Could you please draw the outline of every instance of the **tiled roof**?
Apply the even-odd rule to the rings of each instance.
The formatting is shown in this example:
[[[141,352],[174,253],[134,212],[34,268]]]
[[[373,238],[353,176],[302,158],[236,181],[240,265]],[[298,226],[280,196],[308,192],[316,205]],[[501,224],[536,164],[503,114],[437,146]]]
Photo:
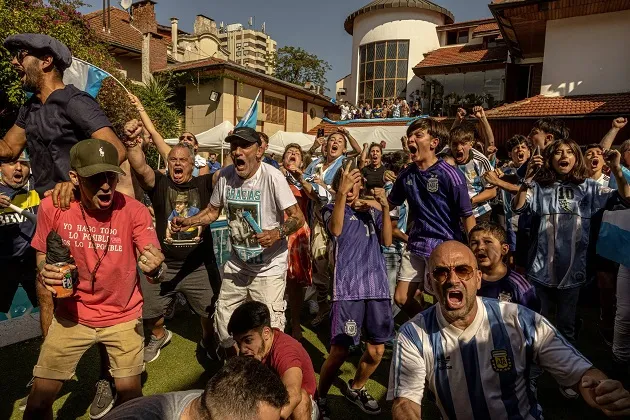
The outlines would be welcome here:
[[[103,31],[102,18],[103,11],[100,10],[83,15],[90,27],[94,30],[97,35],[107,42],[117,44],[134,50],[141,51],[142,47],[142,34],[136,29],[132,25],[127,12],[115,7],[111,7],[111,27],[109,32]],[[168,36],[164,36],[162,40],[166,45],[171,45],[170,32]]]
[[[422,68],[442,66],[478,64],[486,62],[497,61],[505,61],[507,58],[508,46],[502,46],[487,48],[481,45],[466,45],[440,48],[426,54],[425,59],[416,65],[415,68]]]
[[[495,31],[499,31],[499,26],[497,22],[491,22],[493,23],[488,23],[477,26],[473,31],[473,35],[480,33],[487,32]]]
[[[428,0],[375,0],[356,11],[347,17],[344,23],[344,28],[351,36],[353,33],[354,20],[361,15],[373,11],[396,8],[416,8],[434,11],[444,15],[446,23],[451,23],[454,21],[454,17],[452,13],[446,9]]]
[[[599,115],[630,115],[630,92],[626,93],[591,95],[583,95],[563,97],[549,97],[540,95],[509,104],[504,105],[488,111],[485,114],[490,118],[519,118],[553,116]]]
[[[109,43],[113,42],[126,47],[139,51],[142,49],[142,36],[140,32],[132,27],[130,22],[128,13],[115,7],[111,7],[111,32],[103,31],[102,18],[102,10],[96,11],[85,15],[89,25],[96,33],[99,36]]]

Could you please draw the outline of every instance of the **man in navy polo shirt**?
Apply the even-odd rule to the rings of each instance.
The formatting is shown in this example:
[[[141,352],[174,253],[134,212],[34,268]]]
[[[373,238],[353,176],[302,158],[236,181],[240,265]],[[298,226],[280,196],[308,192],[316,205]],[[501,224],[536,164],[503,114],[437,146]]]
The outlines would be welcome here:
[[[119,162],[125,173],[130,174],[129,164],[125,162],[126,156],[125,148],[113,130],[110,122],[98,104],[91,96],[72,85],[64,85],[63,72],[71,66],[72,55],[68,47],[56,39],[44,34],[20,34],[6,37],[3,46],[12,53],[11,63],[21,80],[24,90],[33,94],[20,109],[16,122],[0,142],[0,161],[14,161],[27,145],[30,155],[34,187],[40,196],[54,188],[53,201],[64,209],[68,209],[74,186],[69,180],[70,162],[70,149],[81,140],[92,138],[103,140],[113,144],[117,149]],[[111,407],[113,392],[109,386],[97,386],[98,392],[90,413],[92,418],[102,418]],[[134,197],[130,176],[121,176],[116,190]],[[52,313],[53,299],[49,293],[41,295],[39,303],[43,313]],[[102,377],[109,377],[107,370],[109,363],[104,347],[100,346]],[[41,320],[44,336],[52,322],[51,318]],[[21,407],[26,405],[22,400]]]

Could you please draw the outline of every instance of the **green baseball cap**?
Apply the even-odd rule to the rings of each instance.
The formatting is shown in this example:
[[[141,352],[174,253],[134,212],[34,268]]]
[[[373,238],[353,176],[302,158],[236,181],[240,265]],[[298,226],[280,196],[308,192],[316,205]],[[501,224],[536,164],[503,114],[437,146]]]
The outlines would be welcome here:
[[[115,146],[108,142],[97,139],[88,139],[79,142],[70,149],[70,159],[71,167],[82,177],[90,177],[97,174],[105,172],[114,172],[122,175],[126,175],[124,171],[119,167],[118,160],[118,152]]]

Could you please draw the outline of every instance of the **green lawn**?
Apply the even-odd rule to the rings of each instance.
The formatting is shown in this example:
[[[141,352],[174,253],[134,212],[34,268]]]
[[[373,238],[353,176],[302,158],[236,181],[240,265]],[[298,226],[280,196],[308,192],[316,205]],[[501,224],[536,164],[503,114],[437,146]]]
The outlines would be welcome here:
[[[173,331],[173,341],[163,350],[159,359],[147,366],[147,371],[143,378],[143,391],[145,395],[203,387],[217,366],[208,366],[208,372],[196,361],[195,350],[200,334],[200,326],[195,316],[181,312],[166,325]],[[0,419],[21,419],[21,413],[17,408],[19,401],[26,393],[25,385],[29,381],[33,366],[37,359],[41,339],[35,339],[0,349]],[[93,397],[95,382],[98,378],[97,350],[93,348],[85,354],[78,366],[76,378],[65,385],[54,406],[54,410],[58,419],[89,419],[87,412]],[[581,401],[567,401],[561,397],[552,379],[546,374],[539,383],[539,398],[547,419],[596,419],[605,418],[589,408]],[[604,347],[595,330],[596,310],[591,308],[581,308],[584,320],[584,330],[580,340],[581,347],[586,355],[605,371],[610,369],[610,350]],[[377,418],[390,419],[391,405],[385,401],[391,353],[387,352],[381,365],[368,385],[369,391],[382,403],[383,413]],[[333,387],[329,399],[334,419],[360,419],[375,418],[366,415],[342,397],[338,387]],[[317,373],[325,358],[327,337],[319,337],[309,329],[305,331],[306,345]],[[342,367],[341,377],[344,381],[354,376],[354,365],[359,359],[358,354]],[[426,401],[423,407],[423,419],[440,419],[435,405]],[[344,386],[339,380],[336,385]]]

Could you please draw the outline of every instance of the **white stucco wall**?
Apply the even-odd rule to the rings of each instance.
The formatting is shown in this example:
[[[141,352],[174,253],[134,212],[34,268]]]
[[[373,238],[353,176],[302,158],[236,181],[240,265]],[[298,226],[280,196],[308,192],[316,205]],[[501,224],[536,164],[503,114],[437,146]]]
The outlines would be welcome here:
[[[409,57],[408,82],[414,77],[412,67],[424,59],[424,53],[431,51],[440,47],[436,27],[445,24],[445,17],[437,12],[415,8],[395,8],[391,9],[369,12],[356,18],[354,22],[352,53],[352,66],[350,82],[346,84],[348,101],[356,103],[358,96],[358,72],[359,46],[374,42],[390,40],[409,40]],[[408,85],[407,89],[408,93],[420,87]]]
[[[561,96],[626,92],[630,91],[630,49],[627,44],[630,39],[630,11],[619,12],[556,20],[547,22],[541,94],[549,96]]]

